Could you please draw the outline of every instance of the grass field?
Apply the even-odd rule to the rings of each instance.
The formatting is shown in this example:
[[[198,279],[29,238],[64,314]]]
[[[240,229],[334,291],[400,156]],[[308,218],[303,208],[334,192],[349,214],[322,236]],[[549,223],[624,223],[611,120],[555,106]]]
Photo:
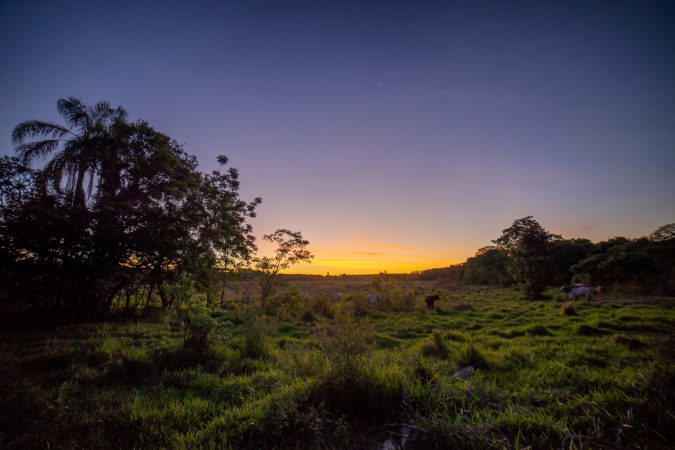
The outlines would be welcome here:
[[[607,296],[570,305],[556,295],[549,301],[523,301],[514,290],[467,289],[456,293],[443,291],[436,311],[427,310],[422,299],[434,289],[429,283],[393,282],[376,287],[386,294],[382,304],[368,307],[365,295],[373,282],[331,285],[297,282],[276,296],[265,313],[250,305],[238,305],[211,311],[217,330],[205,348],[186,345],[184,332],[172,330],[163,318],[76,325],[1,334],[0,447],[15,449],[40,448],[362,448],[668,448],[675,439],[674,395],[675,359],[673,350],[675,325],[675,299]],[[456,372],[471,365],[475,371],[463,379]]]

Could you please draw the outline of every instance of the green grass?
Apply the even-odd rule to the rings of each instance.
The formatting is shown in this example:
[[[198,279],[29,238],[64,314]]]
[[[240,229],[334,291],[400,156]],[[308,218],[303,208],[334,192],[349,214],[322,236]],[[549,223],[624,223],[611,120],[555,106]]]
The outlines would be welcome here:
[[[667,448],[675,439],[674,399],[675,361],[672,350],[675,327],[675,298],[610,298],[574,304],[575,315],[562,314],[559,301],[523,301],[511,290],[443,292],[436,311],[427,310],[423,303],[425,290],[398,282],[388,304],[364,308],[358,295],[327,301],[328,295],[308,293],[294,311],[278,307],[273,315],[233,309],[218,313],[215,319],[221,338],[202,350],[183,345],[183,333],[173,331],[163,322],[85,324],[3,334],[0,344],[0,447],[13,449],[52,448],[378,448],[388,439],[409,448],[628,448]],[[453,374],[469,364],[476,369],[470,381],[457,378]]]

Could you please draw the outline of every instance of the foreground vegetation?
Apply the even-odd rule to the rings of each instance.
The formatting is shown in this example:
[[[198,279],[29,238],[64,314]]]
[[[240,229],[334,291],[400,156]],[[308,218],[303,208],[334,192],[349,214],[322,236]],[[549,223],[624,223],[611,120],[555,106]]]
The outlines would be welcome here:
[[[208,308],[197,299],[192,299],[193,317],[205,319],[212,325],[199,339],[200,322],[176,328],[173,316],[158,314],[120,322],[72,325],[4,334],[1,341],[0,444],[6,448],[308,448],[551,448],[666,448],[675,440],[673,334],[675,327],[674,298],[611,296],[571,305],[552,292],[554,299],[538,301],[523,300],[515,290],[471,288],[456,292],[441,290],[437,310],[427,310],[423,301],[434,285],[420,282],[385,282],[379,279],[329,289],[311,282],[296,282],[271,298],[264,315],[255,307],[228,301],[222,308]],[[386,294],[382,303],[368,307],[366,293],[376,287]]]

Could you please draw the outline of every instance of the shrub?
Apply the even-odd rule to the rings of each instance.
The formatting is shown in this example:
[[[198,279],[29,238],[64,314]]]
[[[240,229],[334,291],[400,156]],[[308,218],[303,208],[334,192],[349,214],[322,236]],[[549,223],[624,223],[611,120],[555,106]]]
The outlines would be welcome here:
[[[569,301],[561,305],[561,314],[568,316],[577,315],[577,312],[575,308],[575,304],[572,302],[570,302]]]
[[[558,292],[553,295],[553,300],[560,303],[568,301],[569,298],[568,295],[562,292]]]
[[[335,315],[334,307],[332,299],[325,293],[322,292],[312,296],[307,299],[307,304],[308,306],[314,314],[328,318],[333,318]]]
[[[577,273],[572,276],[571,283],[573,284],[577,283],[582,284],[589,286],[592,284],[591,275],[587,273]]]
[[[204,300],[194,296],[194,283],[189,274],[184,273],[179,277],[178,281],[167,286],[167,291],[173,299],[173,308],[169,318],[169,324],[172,331],[183,331],[183,346],[201,352],[206,352],[210,350],[214,338],[222,338],[217,329],[218,322],[212,315]]]
[[[297,287],[291,287],[289,290],[281,294],[277,294],[269,298],[267,311],[272,311],[276,313],[278,310],[289,311],[296,311],[300,309],[300,306],[303,300],[303,296]]]
[[[182,315],[184,327],[184,345],[198,351],[208,351],[211,347],[214,337],[223,337],[223,335],[217,333],[217,321],[212,317],[208,308],[200,301],[194,300],[189,303]]]
[[[322,323],[316,332],[317,341],[327,364],[322,373],[317,377],[310,396],[310,403],[333,414],[340,414],[352,420],[384,421],[395,420],[400,413],[403,372],[399,367],[377,358],[377,354],[372,352],[374,336],[371,325],[365,320],[357,320],[348,310],[334,321]]]
[[[353,294],[348,297],[348,301],[347,305],[342,304],[343,308],[346,307],[350,309],[352,314],[356,317],[364,317],[368,312],[368,303],[365,295],[361,294]]]
[[[393,290],[389,293],[390,301],[390,307],[393,311],[406,312],[410,312],[414,310],[415,306],[415,297],[414,292],[410,290],[397,289]]]
[[[249,317],[244,326],[244,342],[241,351],[241,356],[253,359],[264,359],[270,356],[268,331],[265,323],[263,319],[251,316]]]
[[[169,296],[173,301],[174,308],[179,308],[187,303],[195,294],[194,282],[189,273],[182,273],[179,277],[177,281],[166,286],[166,290]]]
[[[352,315],[344,315],[329,323],[325,323],[317,329],[317,338],[319,346],[328,359],[330,366],[330,377],[340,379],[352,379],[358,376],[359,368],[364,366],[374,341],[374,332],[369,323],[356,320]]]

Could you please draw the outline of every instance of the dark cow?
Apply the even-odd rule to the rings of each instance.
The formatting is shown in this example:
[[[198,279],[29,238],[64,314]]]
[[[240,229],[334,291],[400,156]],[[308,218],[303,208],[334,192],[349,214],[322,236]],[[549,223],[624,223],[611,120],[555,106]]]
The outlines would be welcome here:
[[[434,309],[434,307],[435,301],[440,300],[440,296],[438,295],[431,295],[426,297],[425,301],[429,309]]]

